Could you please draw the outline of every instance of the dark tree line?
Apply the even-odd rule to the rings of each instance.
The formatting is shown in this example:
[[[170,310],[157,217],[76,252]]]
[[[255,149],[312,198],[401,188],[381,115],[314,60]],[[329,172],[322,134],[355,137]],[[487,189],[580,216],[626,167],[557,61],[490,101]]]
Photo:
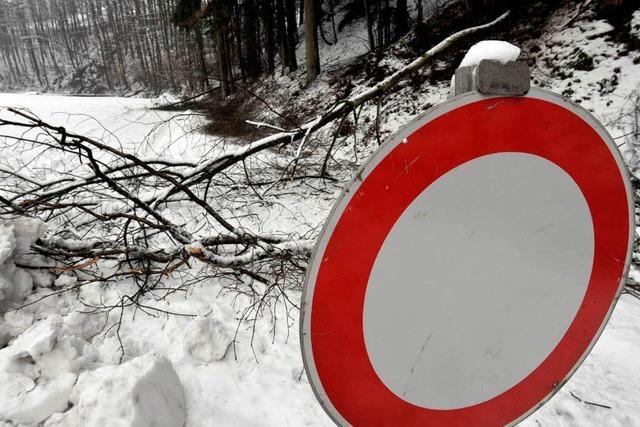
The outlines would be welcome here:
[[[102,0],[0,0],[0,79],[4,87],[58,87],[65,79],[69,79],[69,86],[91,84],[91,79],[98,76],[105,90],[113,91],[117,89],[136,90],[136,84],[152,89],[177,88],[184,75],[188,75],[196,59],[195,39],[180,33],[172,24],[170,19],[173,6],[171,1],[137,0],[106,1]]]
[[[265,74],[294,72],[303,66],[309,83],[319,74],[321,63],[319,43],[333,44],[338,38],[340,28],[357,19],[366,19],[371,51],[379,52],[411,28],[409,7],[416,9],[419,22],[423,19],[423,0],[95,0],[0,0],[0,87],[16,89],[30,87],[106,92],[146,90],[157,91],[167,90],[197,92],[220,87],[223,96],[231,95],[238,81],[251,81]],[[298,54],[301,45],[305,48],[304,58]],[[336,23],[339,9],[341,22]]]

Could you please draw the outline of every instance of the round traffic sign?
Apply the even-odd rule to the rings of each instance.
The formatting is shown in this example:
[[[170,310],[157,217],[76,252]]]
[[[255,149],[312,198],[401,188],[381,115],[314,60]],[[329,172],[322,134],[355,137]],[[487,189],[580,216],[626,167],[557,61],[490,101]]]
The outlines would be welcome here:
[[[487,97],[474,93],[461,96],[435,107],[408,125],[372,156],[341,195],[321,233],[309,269],[303,299],[301,341],[307,374],[315,394],[330,417],[340,425],[370,426],[381,425],[511,425],[523,419],[553,395],[581,363],[599,336],[623,288],[630,260],[634,219],[631,189],[625,165],[609,134],[587,111],[549,92],[534,89],[525,97]]]

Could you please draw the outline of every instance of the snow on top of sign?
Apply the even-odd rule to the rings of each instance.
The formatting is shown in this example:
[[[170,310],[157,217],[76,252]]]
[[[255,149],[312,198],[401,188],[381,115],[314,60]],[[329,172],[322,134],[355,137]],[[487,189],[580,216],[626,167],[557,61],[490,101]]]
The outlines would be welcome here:
[[[633,13],[631,22],[630,23],[630,33],[637,38],[640,38],[640,8]]]
[[[485,40],[477,43],[470,48],[461,62],[460,67],[471,66],[477,65],[482,60],[495,60],[504,64],[510,61],[515,61],[519,56],[521,51],[519,47],[515,46],[508,42],[496,40]]]

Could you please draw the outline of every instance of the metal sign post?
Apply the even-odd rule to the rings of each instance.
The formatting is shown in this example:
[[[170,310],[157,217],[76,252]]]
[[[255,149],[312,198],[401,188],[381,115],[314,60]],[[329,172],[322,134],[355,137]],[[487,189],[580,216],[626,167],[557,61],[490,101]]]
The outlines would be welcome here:
[[[339,425],[372,426],[407,426],[514,425],[549,399],[580,365],[600,335],[623,288],[630,260],[633,228],[632,192],[626,168],[615,144],[602,125],[585,110],[553,93],[528,87],[528,68],[525,91],[522,76],[499,74],[525,72],[519,65],[480,64],[465,86],[456,87],[457,96],[423,114],[400,131],[366,163],[338,200],[321,234],[308,271],[301,321],[301,341],[307,374],[315,394],[330,417]]]

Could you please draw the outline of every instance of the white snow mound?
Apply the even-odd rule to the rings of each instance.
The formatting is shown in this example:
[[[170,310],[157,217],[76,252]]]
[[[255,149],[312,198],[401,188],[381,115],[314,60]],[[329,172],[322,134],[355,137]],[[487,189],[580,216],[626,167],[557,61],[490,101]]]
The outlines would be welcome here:
[[[633,13],[632,18],[630,24],[630,34],[638,39],[640,39],[640,8]]]
[[[183,343],[184,352],[197,362],[205,363],[209,363],[222,360],[226,353],[232,339],[225,330],[221,322],[217,320],[209,318],[200,318],[192,321],[187,327],[184,334]]]
[[[68,399],[76,379],[76,375],[72,373],[65,373],[53,379],[40,381],[37,386],[33,386],[25,393],[18,396],[22,398],[20,405],[16,405],[13,411],[9,413],[7,418],[16,423],[23,424],[37,424],[45,420],[54,413],[64,411],[68,404]]]
[[[72,389],[78,376],[73,372],[72,365],[79,349],[74,348],[74,336],[69,335],[69,330],[65,330],[62,316],[52,315],[39,321],[31,326],[0,351],[0,381],[2,385],[0,393],[0,421],[9,421],[17,424],[34,425],[42,422],[54,413],[64,411],[67,407]]]
[[[505,64],[510,61],[515,61],[519,56],[521,51],[520,48],[505,41],[493,40],[485,40],[477,43],[470,48],[460,64],[460,67],[473,66],[477,65],[481,60],[494,60]]]
[[[29,251],[31,246],[46,230],[46,224],[39,220],[26,217],[0,223],[0,314],[5,312],[19,303],[32,291],[33,283],[32,277],[25,271],[17,268],[14,261],[24,258]]]
[[[16,244],[15,238],[13,234],[13,228],[4,223],[0,225],[0,265],[5,263],[12,255],[14,251]]]
[[[183,386],[170,361],[162,356],[147,354],[115,366],[104,366],[94,370],[83,372],[79,377],[69,400],[74,404],[68,411],[52,415],[45,424],[46,427],[117,427],[182,427],[186,421],[186,404]]]

